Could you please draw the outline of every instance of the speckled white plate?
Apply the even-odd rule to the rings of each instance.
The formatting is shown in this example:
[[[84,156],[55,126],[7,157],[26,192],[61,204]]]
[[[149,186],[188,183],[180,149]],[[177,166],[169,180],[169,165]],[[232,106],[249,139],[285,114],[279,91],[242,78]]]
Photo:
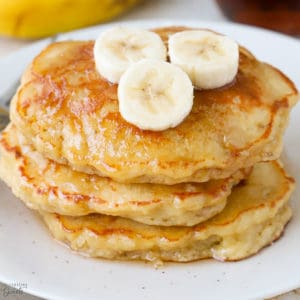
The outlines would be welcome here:
[[[294,217],[281,239],[255,256],[240,262],[224,263],[208,260],[185,264],[168,264],[160,269],[154,269],[152,265],[143,263],[130,263],[90,259],[79,256],[54,241],[36,215],[15,198],[4,184],[0,183],[0,281],[10,284],[25,286],[24,291],[50,299],[90,299],[131,299],[164,299],[181,300],[186,298],[193,299],[249,299],[270,297],[300,286],[300,138],[300,104],[293,111],[290,124],[285,137],[285,149],[284,156],[287,167],[299,183],[298,187],[292,198]],[[251,27],[227,23],[213,23],[182,20],[172,21],[153,20],[145,22],[134,22],[133,25],[149,28],[174,24],[209,28],[229,35],[248,48],[260,59],[268,62],[282,69],[300,87],[300,42],[286,36]],[[0,97],[16,81],[27,64],[50,40],[46,40],[23,49],[0,61]],[[59,36],[58,39],[93,39],[107,26],[100,26]]]

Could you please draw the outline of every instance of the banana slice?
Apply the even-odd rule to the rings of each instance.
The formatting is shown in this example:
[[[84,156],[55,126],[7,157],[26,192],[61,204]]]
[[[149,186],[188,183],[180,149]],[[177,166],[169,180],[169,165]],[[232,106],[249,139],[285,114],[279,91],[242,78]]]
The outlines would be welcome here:
[[[238,70],[239,54],[238,44],[233,40],[225,36],[217,34],[207,30],[190,30],[188,31],[183,31],[175,34],[170,37],[168,41],[170,61],[183,69],[190,77],[195,87],[201,89],[210,89],[220,87],[232,81],[237,73]]]
[[[146,30],[117,26],[119,27],[114,27],[102,33],[96,41],[94,48],[94,57],[97,71],[106,79],[113,83],[118,83],[121,76],[131,64],[145,58],[156,59],[166,61],[167,51],[165,45],[158,34]]]
[[[193,103],[193,85],[187,74],[178,67],[166,62],[148,59],[144,59],[137,63],[131,65],[122,76],[118,87],[119,109],[122,116],[126,121],[135,125],[141,129],[157,131],[164,130],[168,128],[174,127],[181,123],[191,110]]]

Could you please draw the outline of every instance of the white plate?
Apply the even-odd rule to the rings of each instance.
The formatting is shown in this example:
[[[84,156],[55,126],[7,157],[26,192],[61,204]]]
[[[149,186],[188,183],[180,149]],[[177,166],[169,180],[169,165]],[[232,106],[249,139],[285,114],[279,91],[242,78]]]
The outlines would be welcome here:
[[[299,236],[300,220],[300,184],[292,198],[294,217],[282,238],[271,247],[265,249],[255,256],[240,262],[224,263],[208,260],[185,264],[168,264],[160,269],[154,269],[151,264],[107,261],[84,258],[53,241],[49,234],[38,218],[10,193],[9,189],[0,183],[0,281],[10,284],[27,284],[25,291],[47,298],[56,299],[90,299],[147,299],[163,299],[181,300],[186,298],[193,299],[248,299],[270,297],[300,287],[300,240]],[[282,70],[300,86],[300,44],[297,40],[275,33],[251,27],[227,23],[213,23],[182,20],[178,21],[165,21],[154,20],[145,22],[133,22],[133,26],[140,26],[148,28],[173,24],[209,28],[229,35],[248,48],[260,59],[275,65]],[[25,48],[0,61],[0,86],[2,91],[14,81],[36,53],[50,41],[46,40]],[[300,105],[293,110],[290,124],[285,137],[285,154],[287,166],[292,175],[300,182],[300,117]],[[100,26],[59,36],[59,39],[88,39],[95,38],[105,26]]]

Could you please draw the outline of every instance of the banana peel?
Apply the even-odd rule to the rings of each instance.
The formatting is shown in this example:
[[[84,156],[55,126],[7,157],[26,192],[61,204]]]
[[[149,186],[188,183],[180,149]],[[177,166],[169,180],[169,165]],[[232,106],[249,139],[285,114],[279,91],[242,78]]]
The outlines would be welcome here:
[[[24,38],[39,38],[55,34],[56,33],[66,31],[107,21],[120,14],[141,1],[139,0],[14,0],[10,1],[4,0],[0,0],[0,35]]]

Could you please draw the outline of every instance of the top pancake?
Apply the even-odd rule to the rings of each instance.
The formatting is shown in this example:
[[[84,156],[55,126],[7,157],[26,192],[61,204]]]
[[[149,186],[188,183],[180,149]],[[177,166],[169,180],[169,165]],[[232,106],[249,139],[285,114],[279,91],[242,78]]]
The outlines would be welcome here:
[[[200,91],[195,91],[194,105],[190,114],[181,124],[174,128],[159,132],[142,130],[126,122],[119,113],[117,94],[117,85],[108,82],[96,72],[93,56],[93,41],[67,41],[50,45],[36,57],[25,73],[20,87],[13,100],[11,108],[11,118],[19,129],[34,145],[39,152],[59,162],[70,164],[73,168],[89,173],[95,173],[122,182],[148,182],[170,184],[190,181],[201,182],[212,179],[228,177],[240,168],[250,166],[257,162],[276,159],[280,154],[284,129],[287,123],[290,110],[297,100],[297,90],[291,81],[278,70],[267,64],[260,62],[244,48],[240,47],[240,57],[238,73],[233,83],[219,89]],[[163,28],[156,30],[165,41],[170,33],[182,30],[182,28]]]

